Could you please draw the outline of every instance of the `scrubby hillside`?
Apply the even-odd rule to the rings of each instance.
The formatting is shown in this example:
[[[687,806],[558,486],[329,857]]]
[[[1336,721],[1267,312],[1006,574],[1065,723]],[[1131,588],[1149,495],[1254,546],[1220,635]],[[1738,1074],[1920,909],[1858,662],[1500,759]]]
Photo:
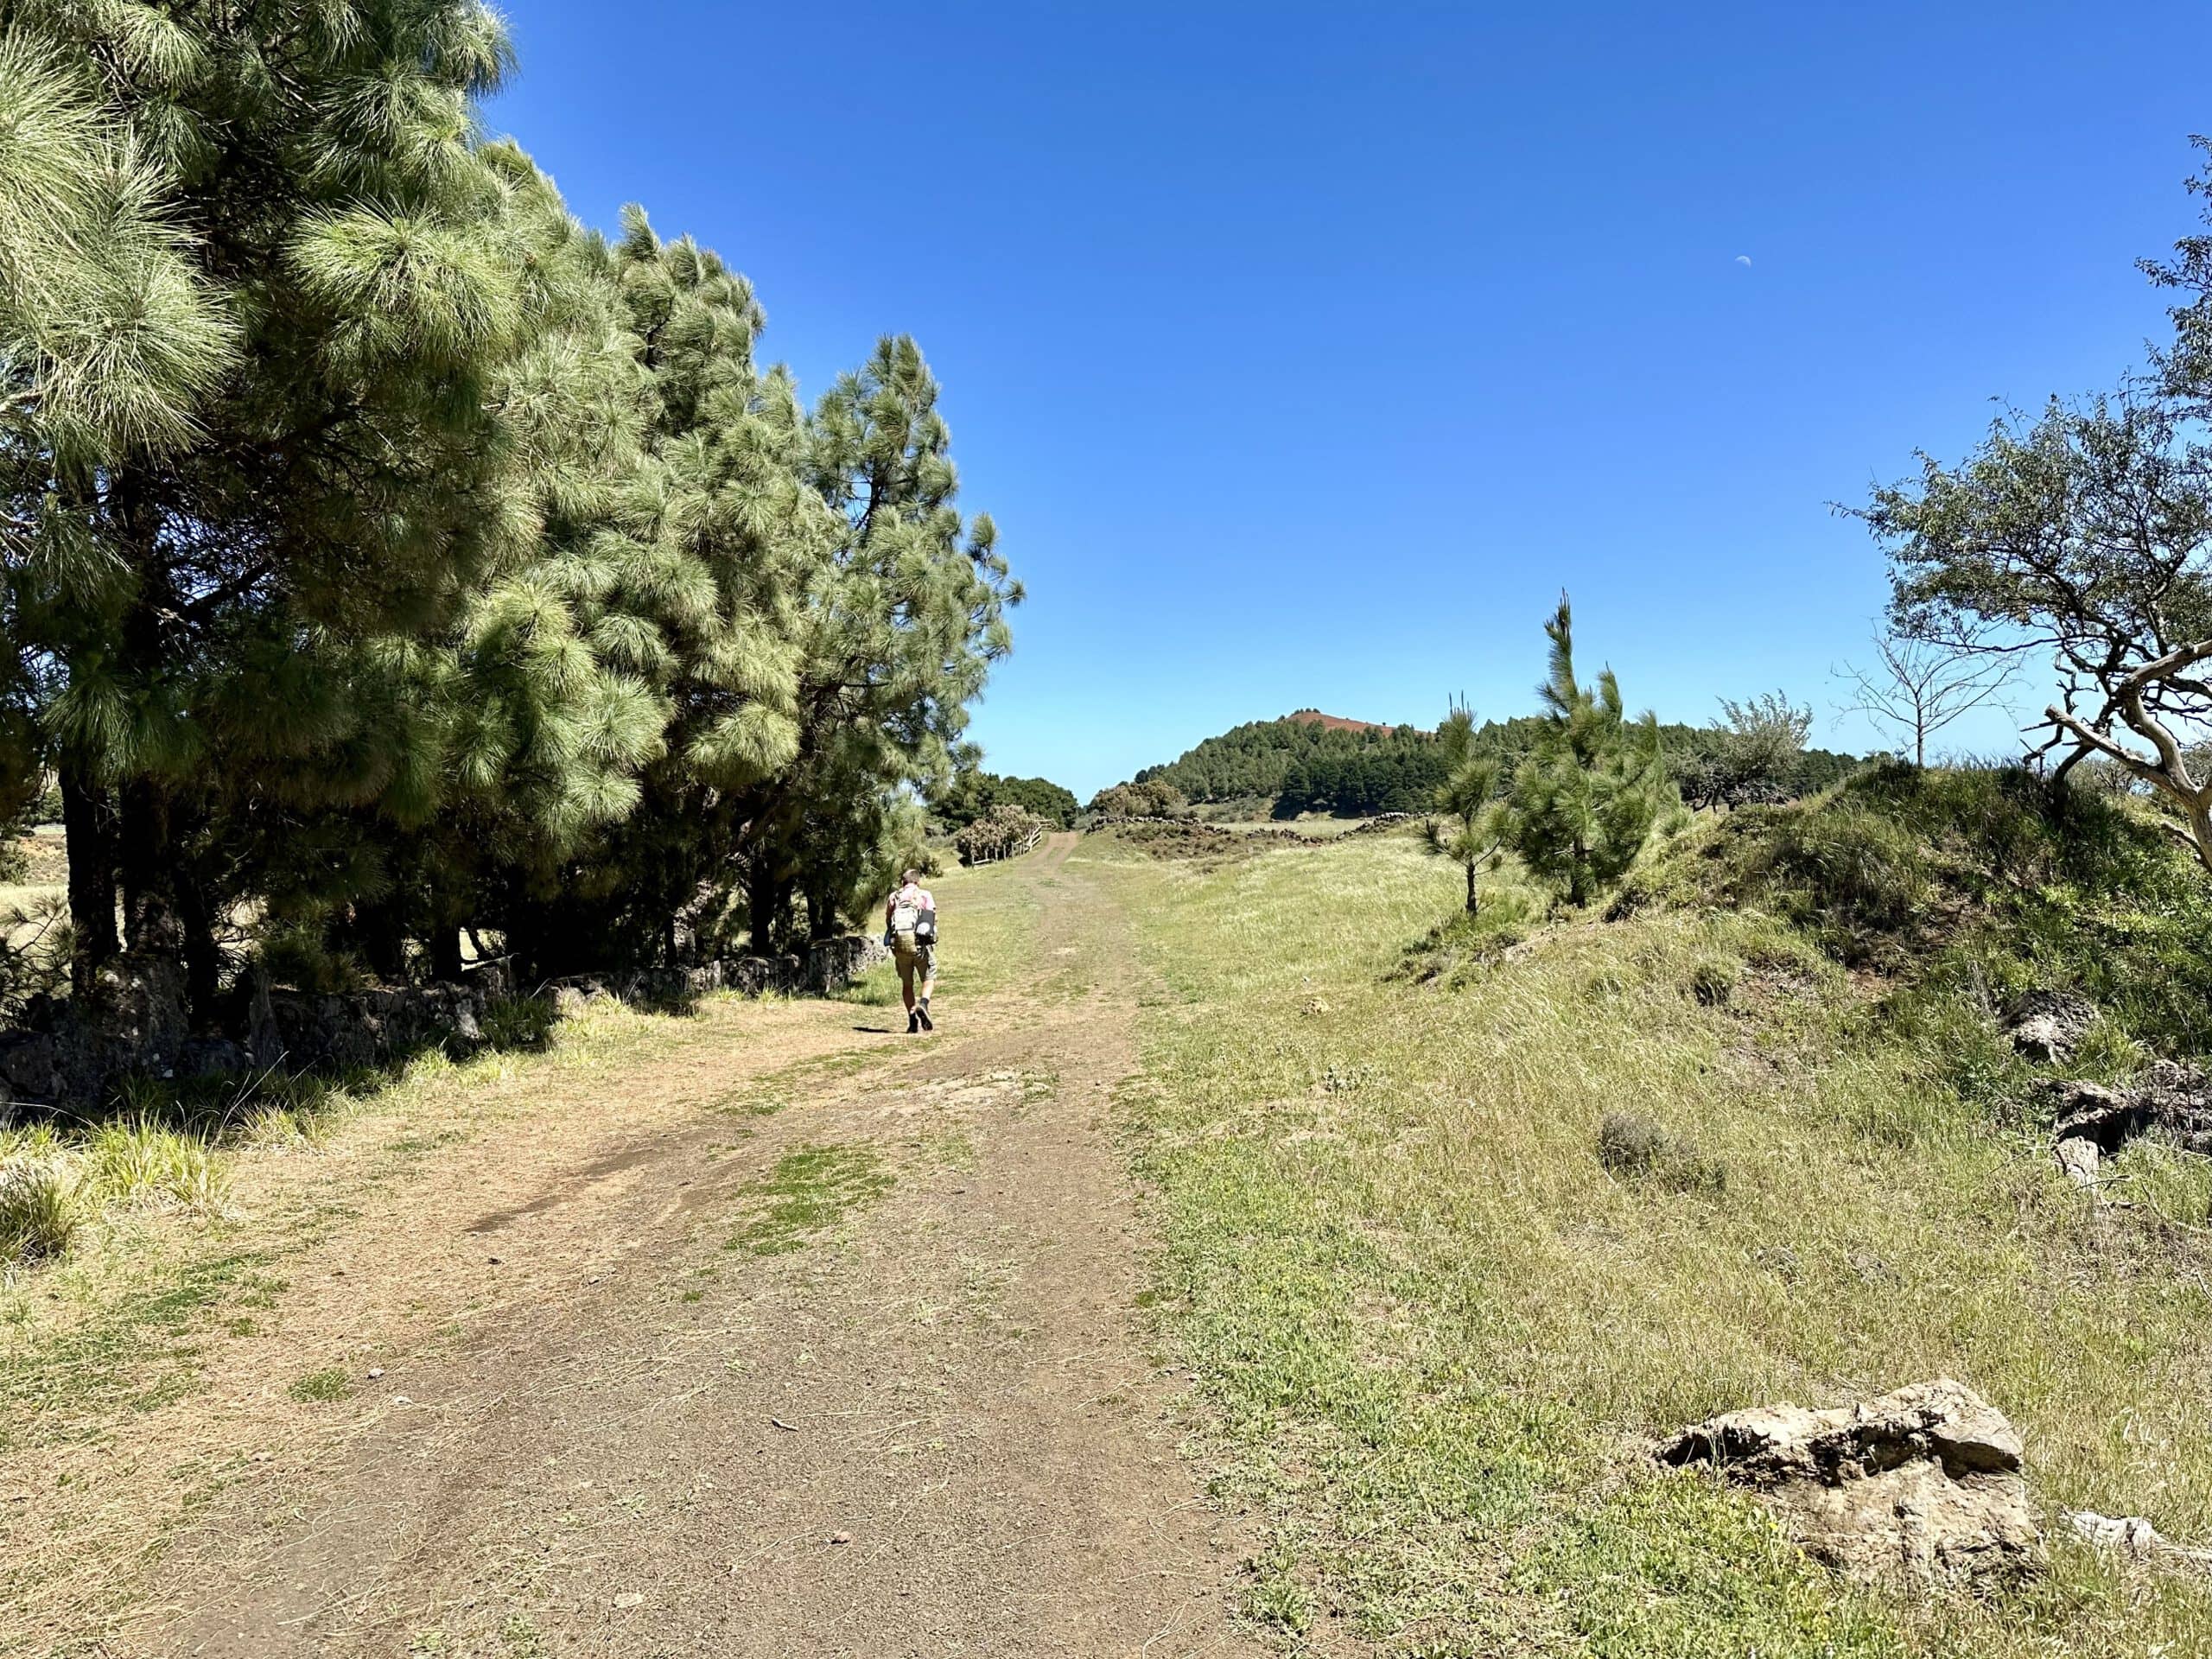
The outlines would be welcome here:
[[[1222,1485],[1264,1530],[1250,1611],[1317,1651],[1344,1632],[1389,1654],[2150,1656],[2212,1654],[2212,1592],[2202,1577],[2150,1571],[2083,1543],[2065,1513],[2146,1516],[2171,1537],[2212,1544],[2212,1164],[2153,1138],[2132,1144],[2092,1190],[2060,1172],[2039,1072],[2123,1077],[2204,1046],[2212,905],[2189,861],[2139,805],[2077,795],[2057,805],[2024,774],[1877,769],[1808,802],[1704,819],[1651,851],[1611,913],[1522,912],[1517,939],[1427,981],[1397,972],[1406,944],[1458,907],[1458,871],[1402,836],[1290,848],[1214,868],[1112,863],[1170,1001],[1154,1022],[1139,1119],[1166,1231],[1165,1323],[1211,1408]],[[1944,1376],[1977,1389],[2018,1425],[2049,1571],[1976,1594],[1866,1590],[1811,1564],[1751,1498],[1650,1459],[1654,1440],[1714,1414],[1783,1399],[1827,1408]],[[2010,998],[2028,988],[2082,992],[2098,1008],[2079,1054],[2064,1068],[2017,1055],[2005,1033]],[[1329,925],[1285,938],[1284,916],[1326,915]]]
[[[2023,770],[1925,771],[1890,764],[1869,769],[1829,792],[1789,805],[1747,808],[1711,820],[1656,853],[1613,904],[1616,917],[1653,905],[1681,910],[1754,910],[1776,917],[1841,964],[1885,976],[1879,1005],[1892,1024],[1932,1038],[1961,1071],[1986,1062],[1997,1067],[1986,1086],[2002,1090],[2018,1080],[1998,1060],[2004,1011],[2026,991],[2079,992],[2100,1010],[2086,1052],[2074,1062],[2119,1073],[2153,1059],[2212,1052],[2212,887],[2147,804],[2074,788],[2058,795]]]

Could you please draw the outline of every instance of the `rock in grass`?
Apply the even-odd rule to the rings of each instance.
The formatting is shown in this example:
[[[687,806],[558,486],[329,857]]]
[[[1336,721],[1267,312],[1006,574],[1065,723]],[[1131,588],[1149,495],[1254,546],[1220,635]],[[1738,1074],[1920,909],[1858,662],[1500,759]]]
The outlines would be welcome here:
[[[2167,1060],[2153,1064],[2133,1087],[2120,1089],[2081,1080],[2051,1078],[2043,1087],[2052,1109],[2055,1147],[2062,1168],[2077,1181],[2094,1182],[2101,1159],[2118,1153],[2129,1141],[2152,1135],[2186,1151],[2212,1155],[2212,1079],[2197,1068]]]
[[[2051,990],[2030,990],[2015,998],[2006,1011],[2007,1034],[2015,1050],[2031,1062],[2061,1064],[2073,1058],[2095,1018],[2095,1007],[2086,999],[2074,994]]]
[[[2087,1510],[2069,1512],[2065,1518],[2081,1537],[2094,1547],[2118,1553],[2136,1560],[2192,1571],[2212,1570],[2212,1550],[2187,1548],[2164,1537],[2151,1522],[2141,1516],[2109,1517]]]
[[[1658,1449],[1658,1460],[1674,1466],[1707,1465],[1725,1480],[1757,1492],[1773,1507],[1786,1532],[1814,1559],[1852,1577],[1925,1582],[2017,1577],[2040,1567],[2043,1548],[2023,1477],[2021,1439],[2005,1416],[1964,1384],[1943,1379],[1913,1385],[1857,1406],[1818,1411],[1783,1403],[1728,1414],[1688,1429]]]
[[[2060,1137],[2056,1142],[2054,1151],[2062,1173],[2078,1185],[2093,1187],[2099,1180],[2102,1151],[2095,1140],[2084,1135],[2073,1135]]]

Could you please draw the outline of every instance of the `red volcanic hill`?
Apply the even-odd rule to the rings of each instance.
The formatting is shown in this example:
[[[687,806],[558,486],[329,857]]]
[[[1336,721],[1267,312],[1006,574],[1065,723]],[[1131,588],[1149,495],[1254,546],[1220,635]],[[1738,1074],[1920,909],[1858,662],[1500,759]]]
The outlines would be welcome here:
[[[1285,717],[1294,722],[1320,727],[1325,729],[1368,732],[1387,732],[1394,728],[1386,725],[1349,719],[1326,715],[1315,709],[1301,709]]]

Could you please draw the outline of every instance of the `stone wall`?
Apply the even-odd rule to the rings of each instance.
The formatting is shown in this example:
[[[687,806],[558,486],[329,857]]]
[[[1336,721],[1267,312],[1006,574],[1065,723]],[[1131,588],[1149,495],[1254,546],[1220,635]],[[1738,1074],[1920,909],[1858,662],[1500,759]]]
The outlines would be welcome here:
[[[0,1122],[19,1103],[82,1109],[104,1105],[125,1077],[171,1080],[238,1074],[278,1067],[292,1071],[381,1065],[432,1046],[471,1050],[485,1042],[484,1022],[492,1005],[518,994],[505,963],[474,967],[458,983],[378,987],[341,995],[319,995],[257,985],[250,997],[243,1030],[214,1035],[192,1033],[185,1018],[181,979],[172,963],[124,960],[108,971],[86,1008],[67,1000],[35,998],[19,1026],[0,1031]],[[569,980],[523,988],[533,994],[551,993],[563,1013],[570,998],[601,994],[663,1006],[685,1004],[709,993],[822,995],[841,988],[888,955],[880,940],[848,937],[816,943],[804,957],[728,958],[691,968]]]

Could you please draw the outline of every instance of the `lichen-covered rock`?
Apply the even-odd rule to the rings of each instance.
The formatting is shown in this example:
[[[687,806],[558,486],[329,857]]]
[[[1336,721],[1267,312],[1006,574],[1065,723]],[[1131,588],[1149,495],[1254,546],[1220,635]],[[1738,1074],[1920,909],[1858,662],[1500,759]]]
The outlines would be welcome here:
[[[1657,1450],[1660,1461],[1675,1466],[1709,1465],[1720,1478],[1755,1491],[1771,1504],[1788,1534],[1815,1559],[1853,1577],[1929,1580],[2017,1576],[2041,1565],[2041,1540],[2025,1490],[2020,1438],[2004,1415],[1962,1383],[1939,1378],[1852,1407],[1818,1411],[1783,1403],[1728,1414],[1686,1430]]]

